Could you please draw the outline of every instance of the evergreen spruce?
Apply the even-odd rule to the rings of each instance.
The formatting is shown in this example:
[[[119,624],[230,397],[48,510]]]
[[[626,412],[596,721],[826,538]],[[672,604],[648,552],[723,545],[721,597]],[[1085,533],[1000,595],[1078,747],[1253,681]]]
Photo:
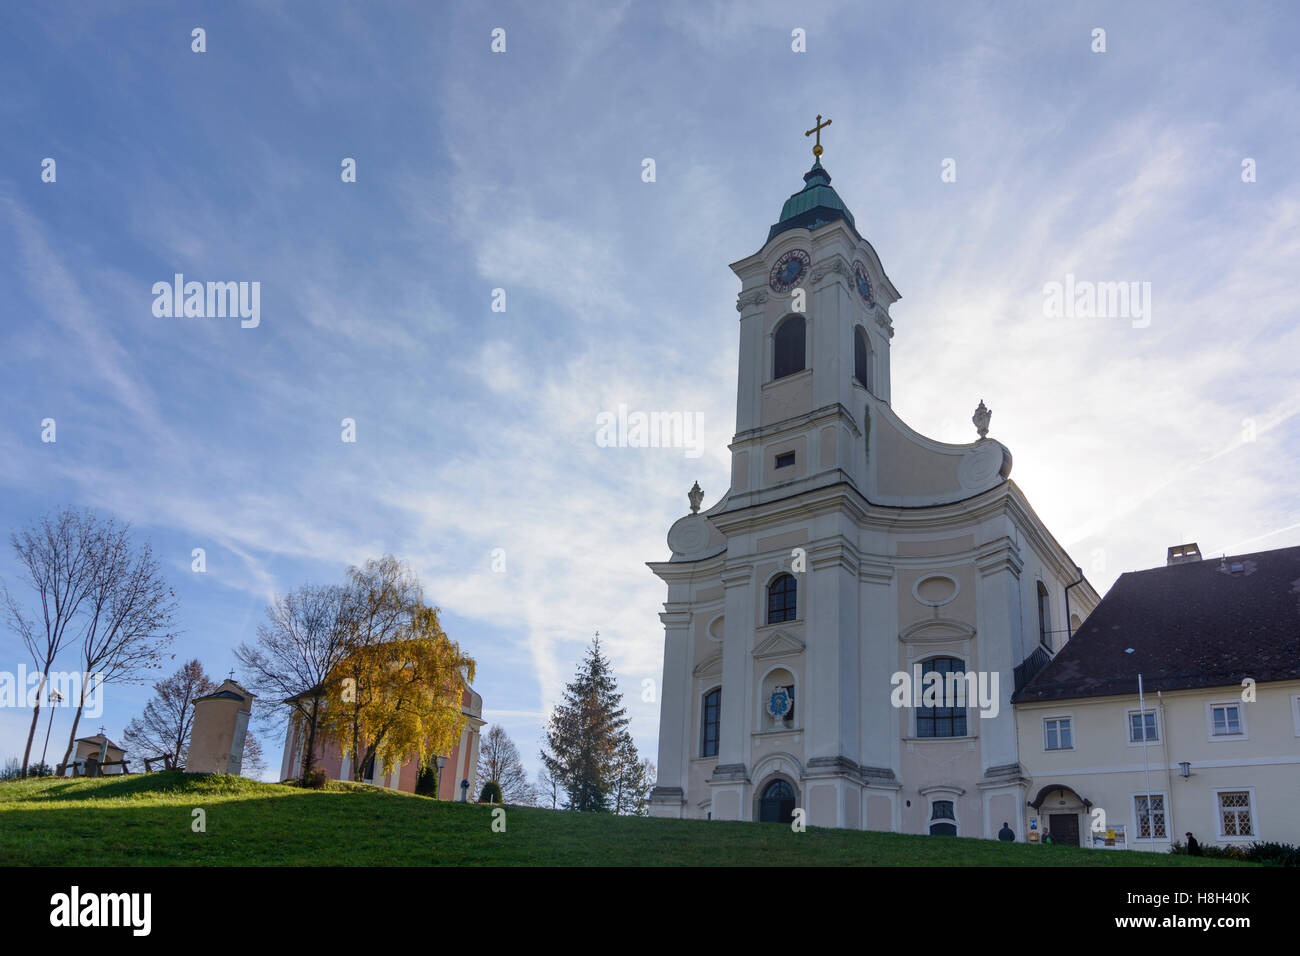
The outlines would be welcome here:
[[[566,809],[593,812],[626,812],[630,805],[626,797],[620,800],[620,786],[629,765],[639,764],[628,728],[629,721],[609,661],[602,655],[597,634],[575,678],[565,688],[564,701],[552,712],[547,729],[547,748],[540,754],[546,770],[566,794]]]

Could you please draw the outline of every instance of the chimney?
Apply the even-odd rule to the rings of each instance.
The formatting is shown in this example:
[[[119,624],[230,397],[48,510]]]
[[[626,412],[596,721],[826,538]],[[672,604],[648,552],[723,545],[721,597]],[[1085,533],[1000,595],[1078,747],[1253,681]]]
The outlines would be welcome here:
[[[1168,547],[1167,566],[1202,561],[1202,556],[1197,543],[1192,543]]]

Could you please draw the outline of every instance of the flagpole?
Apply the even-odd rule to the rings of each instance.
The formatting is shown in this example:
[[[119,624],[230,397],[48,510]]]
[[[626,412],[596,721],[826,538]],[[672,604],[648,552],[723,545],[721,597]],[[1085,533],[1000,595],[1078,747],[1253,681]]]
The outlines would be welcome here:
[[[1142,675],[1138,673],[1140,712],[1140,725],[1142,733],[1145,779],[1149,836],[1153,843],[1155,839],[1154,814],[1151,798],[1148,752],[1148,735],[1146,730],[1144,694]]]

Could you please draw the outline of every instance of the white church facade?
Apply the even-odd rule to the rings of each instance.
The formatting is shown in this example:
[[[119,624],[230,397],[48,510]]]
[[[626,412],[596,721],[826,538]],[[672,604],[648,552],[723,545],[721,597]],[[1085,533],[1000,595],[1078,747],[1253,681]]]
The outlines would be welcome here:
[[[890,408],[891,306],[900,296],[822,167],[816,160],[758,252],[731,265],[740,280],[737,408],[730,489],[706,509],[698,485],[690,493],[691,509],[667,533],[672,558],[649,565],[667,586],[657,785],[650,801],[652,815],[692,819],[785,820],[800,807],[808,825],[990,837],[1011,820],[1018,839],[1031,783],[1020,761],[1011,695],[1045,665],[1097,603],[1098,595],[1010,479],[1011,453],[987,434],[990,414],[979,401],[971,444],[939,443],[912,430]],[[980,674],[997,682],[994,707],[895,706],[897,674]]]

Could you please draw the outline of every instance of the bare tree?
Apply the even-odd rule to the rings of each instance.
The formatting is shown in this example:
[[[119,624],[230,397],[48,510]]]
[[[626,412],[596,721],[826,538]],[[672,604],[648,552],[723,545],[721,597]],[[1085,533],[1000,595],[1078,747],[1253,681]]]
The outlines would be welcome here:
[[[86,624],[81,635],[81,663],[83,678],[63,763],[68,764],[75,746],[77,730],[88,694],[97,692],[105,685],[138,680],[143,671],[160,667],[162,649],[177,636],[172,629],[176,606],[173,594],[165,582],[148,542],[137,550],[132,545],[127,528],[110,518],[100,523],[94,540],[93,583],[82,606]]]
[[[198,658],[185,663],[176,673],[154,684],[155,695],[146,705],[142,715],[131,719],[124,732],[122,742],[128,750],[142,752],[144,756],[169,755],[178,767],[186,760],[194,716],[194,700],[214,691],[217,685],[207,676]]]
[[[146,757],[169,755],[177,766],[183,765],[187,760],[195,713],[194,701],[216,690],[218,685],[207,675],[199,659],[192,659],[170,676],[154,684],[155,696],[148,702],[142,715],[131,719],[124,732],[122,742],[129,751],[139,751]],[[251,730],[246,734],[243,752],[242,775],[257,778],[266,769],[260,741]]]
[[[97,536],[97,521],[93,513],[66,508],[44,516],[24,531],[11,533],[10,541],[24,576],[38,596],[39,614],[26,614],[6,586],[0,585],[11,628],[20,636],[40,674],[29,732],[21,766],[21,775],[26,776],[41,705],[50,673],[67,634],[67,630],[95,583],[96,570],[94,542]]]
[[[266,768],[262,748],[259,740],[250,729],[246,735],[242,758],[241,776],[258,779]]]
[[[550,809],[558,809],[560,794],[560,786],[558,782],[550,773],[544,763],[536,776],[537,781],[535,789],[537,796],[537,805],[543,807],[549,803]]]
[[[303,765],[293,771],[302,776],[314,768],[322,702],[326,696],[326,682],[352,650],[354,629],[350,617],[347,590],[339,586],[304,585],[276,599],[267,609],[267,620],[259,626],[256,644],[241,643],[234,654],[245,673],[245,684],[261,696],[276,711],[301,716],[308,728]]]
[[[537,795],[522,764],[518,748],[500,725],[493,725],[486,735],[481,736],[478,767],[478,778],[481,782],[496,781],[501,788],[503,803],[526,806],[535,805]]]

